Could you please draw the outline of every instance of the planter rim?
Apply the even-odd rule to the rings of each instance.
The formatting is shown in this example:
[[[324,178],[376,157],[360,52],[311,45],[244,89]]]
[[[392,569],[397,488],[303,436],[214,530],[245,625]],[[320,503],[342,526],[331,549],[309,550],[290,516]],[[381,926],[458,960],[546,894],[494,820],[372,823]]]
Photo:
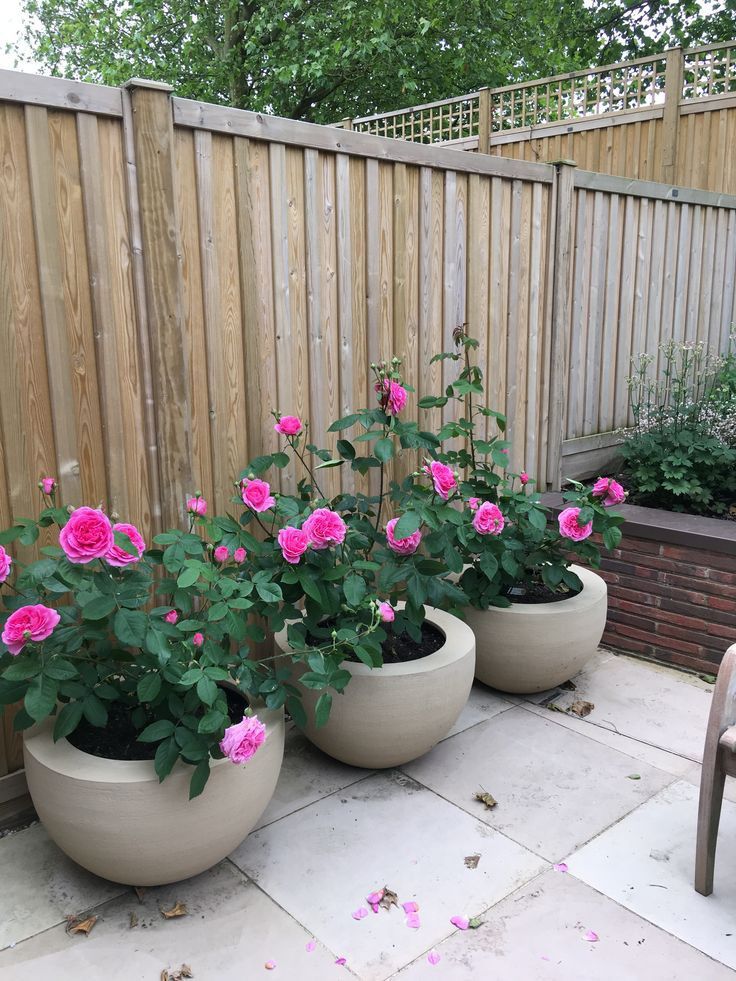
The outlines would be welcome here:
[[[624,537],[629,536],[671,544],[736,555],[736,522],[714,517],[688,514],[624,503],[615,507],[612,512],[624,516],[625,522],[621,527]],[[561,494],[550,492],[541,495],[541,503],[556,513],[565,507]]]
[[[344,661],[341,666],[353,675],[366,677],[379,675],[389,677],[401,677],[440,669],[457,660],[460,647],[464,648],[466,644],[475,644],[475,638],[472,630],[463,620],[438,608],[425,606],[426,619],[439,629],[445,635],[446,641],[436,652],[412,661],[395,664],[385,664],[379,668],[373,668],[361,662]],[[275,644],[284,651],[288,649],[287,626],[275,635]],[[405,605],[404,601],[397,603],[397,609],[403,609]],[[452,634],[452,643],[447,643],[447,636]]]
[[[604,592],[606,588],[605,580],[596,572],[588,568],[573,563],[569,568],[576,573],[583,582],[583,588],[579,593],[565,599],[546,603],[514,603],[509,607],[491,607],[482,610],[475,607],[469,607],[475,615],[490,612],[501,615],[545,616],[552,612],[564,610],[566,614],[572,614],[587,608],[597,601],[601,591],[599,587],[602,583]]]
[[[65,737],[54,743],[52,735],[54,718],[50,717],[26,731],[24,735],[24,744],[39,763],[67,777],[105,784],[160,782],[152,760],[136,760],[132,761],[109,759],[92,755],[76,748]],[[272,736],[283,711],[267,709],[263,703],[251,703],[258,714],[259,719],[266,725],[266,741]],[[188,766],[178,759],[169,775],[190,770]],[[231,762],[226,756],[219,760],[210,758],[210,768]]]

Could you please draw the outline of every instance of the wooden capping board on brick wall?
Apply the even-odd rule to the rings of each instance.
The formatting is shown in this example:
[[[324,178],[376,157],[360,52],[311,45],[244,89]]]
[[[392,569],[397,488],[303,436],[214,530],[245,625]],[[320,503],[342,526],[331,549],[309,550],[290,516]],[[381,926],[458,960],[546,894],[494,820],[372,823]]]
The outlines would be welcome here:
[[[651,659],[667,664],[709,674],[716,673],[725,650],[736,638],[736,522],[622,504],[615,510],[626,518],[621,545],[611,552],[604,552],[600,573],[607,581],[609,593],[608,619],[602,642],[604,646]],[[543,495],[543,502],[557,512],[562,508],[560,494]]]

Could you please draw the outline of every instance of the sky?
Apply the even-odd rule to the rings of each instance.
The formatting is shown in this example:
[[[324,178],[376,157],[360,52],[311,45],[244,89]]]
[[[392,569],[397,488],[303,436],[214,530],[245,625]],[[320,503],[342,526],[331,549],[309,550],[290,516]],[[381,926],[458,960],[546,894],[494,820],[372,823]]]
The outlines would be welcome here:
[[[21,12],[21,0],[2,0],[2,16],[0,20],[0,68],[7,69],[14,69],[16,57],[13,53],[8,54],[5,50],[7,44],[15,42],[22,33],[22,26],[23,20]],[[25,62],[15,69],[29,72],[41,73],[39,67],[33,62],[27,63]]]

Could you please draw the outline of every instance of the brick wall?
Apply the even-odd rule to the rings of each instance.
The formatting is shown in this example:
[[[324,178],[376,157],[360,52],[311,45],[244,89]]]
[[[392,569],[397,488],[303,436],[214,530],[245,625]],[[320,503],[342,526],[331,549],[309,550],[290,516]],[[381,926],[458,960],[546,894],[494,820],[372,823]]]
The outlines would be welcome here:
[[[732,554],[641,538],[625,530],[621,547],[604,555],[601,572],[609,586],[609,611],[603,645],[706,673],[715,673],[725,650],[736,641],[736,554]]]

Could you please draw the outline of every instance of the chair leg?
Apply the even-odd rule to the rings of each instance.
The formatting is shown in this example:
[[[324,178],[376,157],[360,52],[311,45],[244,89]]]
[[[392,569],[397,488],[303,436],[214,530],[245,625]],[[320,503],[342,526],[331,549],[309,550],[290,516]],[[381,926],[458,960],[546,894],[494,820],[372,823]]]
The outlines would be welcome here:
[[[702,768],[698,818],[694,890],[705,896],[711,895],[713,889],[714,865],[725,778],[725,772],[718,759],[711,765]]]

